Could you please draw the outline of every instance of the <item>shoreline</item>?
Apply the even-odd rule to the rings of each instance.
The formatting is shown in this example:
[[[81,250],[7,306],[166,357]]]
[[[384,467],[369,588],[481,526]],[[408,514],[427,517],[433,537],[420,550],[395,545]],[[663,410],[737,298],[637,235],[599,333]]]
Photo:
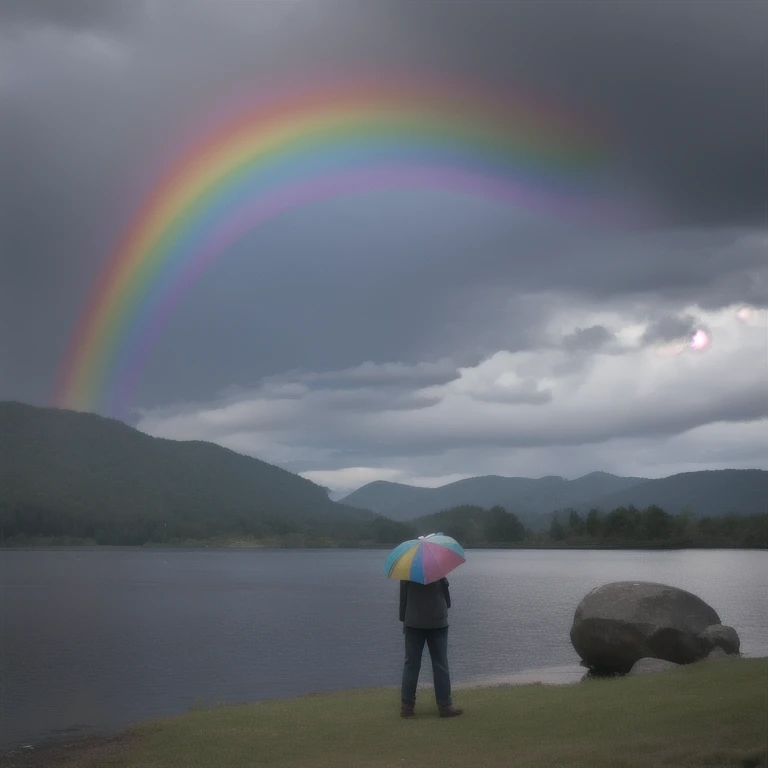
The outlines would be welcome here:
[[[166,719],[183,716],[195,708],[191,706],[185,712],[165,715],[125,726],[116,730],[100,730],[94,733],[82,733],[78,735],[44,736],[21,740],[26,743],[10,744],[0,749],[0,765],[6,768],[5,760],[10,757],[19,760],[28,755],[56,754],[60,757],[77,748],[84,750],[94,748],[102,744],[108,746],[114,741],[118,741],[127,734],[135,736],[136,728],[150,724],[155,720]],[[578,665],[563,665],[554,667],[532,668],[509,674],[485,677],[454,683],[452,687],[455,691],[530,685],[560,686],[573,685],[581,681],[586,673],[586,669]],[[284,698],[264,699],[220,703],[199,707],[203,710],[218,707],[235,707],[275,701],[287,702],[298,699],[372,690],[366,686],[338,691],[314,691],[297,694]],[[433,690],[432,682],[420,682],[417,690],[422,694]],[[373,687],[380,690],[398,690],[398,685]]]
[[[5,768],[22,768],[33,763],[24,762],[28,757],[50,755],[57,759],[66,758],[74,749],[78,754],[97,749],[110,749],[137,738],[137,729],[151,725],[154,721],[169,720],[183,716],[198,709],[191,705],[186,711],[159,716],[127,725],[114,730],[106,730],[74,736],[44,736],[37,739],[25,739],[25,744],[8,745],[0,748],[0,764]],[[569,664],[550,667],[530,668],[513,673],[477,678],[464,682],[457,682],[452,685],[453,691],[465,691],[529,686],[570,687],[589,680],[588,669],[580,664]],[[398,690],[399,686],[394,684],[387,686],[366,686],[338,691],[313,691],[297,694],[284,698],[256,699],[244,701],[222,702],[198,707],[202,710],[221,708],[232,708],[270,702],[288,702],[301,699],[343,694],[351,694],[374,690]],[[423,694],[434,690],[431,681],[418,684],[418,691]],[[739,658],[761,660],[768,656],[745,656],[740,654]],[[6,763],[9,758],[20,762]]]
[[[161,716],[135,723],[117,731],[57,740],[50,740],[33,745],[21,746],[0,750],[0,764],[5,768],[78,768],[82,765],[101,765],[103,760],[111,762],[127,752],[140,747],[145,736],[168,727],[194,713],[188,711],[182,714]],[[503,688],[524,687],[535,689],[562,687],[571,689],[576,688],[576,680],[564,680],[562,676],[565,670],[574,670],[570,666],[545,668],[500,677],[454,685],[454,689],[470,693]],[[242,702],[205,707],[200,712],[220,713],[223,709],[235,712],[239,707],[250,707],[255,704],[280,702],[286,704],[324,697],[363,695],[378,691],[390,691],[396,699],[398,685],[346,689],[341,691],[298,694],[285,699]],[[651,673],[651,677],[663,677],[668,671]],[[419,689],[428,690],[433,686],[428,684]],[[682,666],[698,667],[699,663]],[[755,660],[768,657],[750,657]],[[628,675],[616,679],[632,678]],[[555,681],[553,673],[560,678]]]

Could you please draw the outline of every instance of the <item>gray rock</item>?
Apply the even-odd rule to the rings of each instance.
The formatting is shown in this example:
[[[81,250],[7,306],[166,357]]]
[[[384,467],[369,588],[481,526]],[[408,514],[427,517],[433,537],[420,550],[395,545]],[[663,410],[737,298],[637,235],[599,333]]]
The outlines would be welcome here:
[[[640,658],[650,657],[680,664],[692,663],[705,657],[710,649],[699,637],[710,625],[720,625],[720,618],[714,609],[692,593],[668,585],[646,582],[613,582],[597,588],[587,594],[576,609],[570,635],[573,646],[586,665],[601,673],[627,673]]]
[[[648,657],[645,657],[638,660],[632,667],[629,673],[631,675],[651,674],[677,668],[682,665],[660,659]]]
[[[707,659],[727,658],[730,655],[719,646],[715,646],[709,653],[707,656]]]
[[[711,655],[711,651],[716,648],[722,649],[727,655],[735,655],[739,654],[740,646],[740,639],[735,629],[729,626],[720,624],[713,624],[698,635],[699,639],[705,647],[707,653]]]

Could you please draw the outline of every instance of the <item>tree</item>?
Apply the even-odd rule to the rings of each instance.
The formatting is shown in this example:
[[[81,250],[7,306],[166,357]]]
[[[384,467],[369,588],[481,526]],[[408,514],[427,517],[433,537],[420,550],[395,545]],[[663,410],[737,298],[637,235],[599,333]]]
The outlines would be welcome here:
[[[601,526],[601,519],[600,510],[593,508],[589,510],[585,524],[585,528],[588,535],[592,537],[596,537],[599,535]]]
[[[515,514],[506,512],[501,506],[494,506],[489,510],[485,529],[486,533],[486,538],[488,542],[518,542],[524,540],[525,536],[525,528]]]
[[[372,537],[374,542],[381,544],[396,544],[411,538],[415,538],[415,531],[411,526],[380,516],[372,521],[369,526],[369,532]]]
[[[471,518],[467,523],[465,528],[462,533],[463,538],[458,541],[464,546],[470,547],[481,541],[483,536],[483,532],[481,527],[477,520]]]
[[[606,538],[614,538],[626,540],[631,540],[635,538],[638,529],[638,525],[640,518],[640,513],[634,506],[630,505],[629,507],[619,507],[610,512],[605,518],[603,531]]]
[[[569,536],[576,537],[584,535],[586,529],[585,522],[579,513],[573,509],[569,509],[568,526],[568,532]]]
[[[697,531],[693,513],[690,505],[686,505],[680,510],[679,514],[675,516],[674,521],[675,534],[689,541],[694,539]]]
[[[670,538],[674,529],[674,522],[673,517],[656,505],[652,505],[643,512],[643,520],[646,536],[652,540],[657,540]]]
[[[560,521],[558,512],[556,511],[553,515],[550,527],[550,536],[553,540],[558,541],[564,540],[566,536],[566,532],[564,527]]]

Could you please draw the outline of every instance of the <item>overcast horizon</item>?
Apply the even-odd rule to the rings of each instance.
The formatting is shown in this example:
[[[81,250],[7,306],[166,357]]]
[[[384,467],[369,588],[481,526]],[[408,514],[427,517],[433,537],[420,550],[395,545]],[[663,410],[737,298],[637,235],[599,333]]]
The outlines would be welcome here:
[[[433,487],[476,475],[577,478],[594,471],[649,478],[707,469],[768,467],[768,2],[556,3],[300,0],[256,2],[119,2],[11,0],[0,5],[0,144],[5,171],[0,178],[3,241],[0,285],[0,398],[48,406],[63,352],[98,272],[156,177],[194,126],[205,124],[223,103],[346,73],[415,73],[498,86],[518,86],[612,127],[623,159],[615,174],[628,195],[640,194],[659,216],[635,231],[588,227],[446,190],[383,190],[307,205],[255,229],[212,267],[181,302],[157,342],[131,400],[127,422],[153,436],[211,441],[301,474],[342,496],[375,479]]]

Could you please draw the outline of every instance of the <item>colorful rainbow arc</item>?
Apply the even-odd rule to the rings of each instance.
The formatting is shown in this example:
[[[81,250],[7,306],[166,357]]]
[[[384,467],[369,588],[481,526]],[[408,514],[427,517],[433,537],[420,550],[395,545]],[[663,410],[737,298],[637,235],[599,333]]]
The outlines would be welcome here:
[[[259,224],[292,209],[337,196],[388,188],[440,189],[484,197],[555,215],[618,226],[635,215],[627,206],[619,205],[601,195],[602,174],[609,162],[605,138],[575,119],[570,121],[527,103],[505,102],[449,84],[378,82],[311,91],[247,112],[183,154],[154,187],[104,265],[73,332],[59,370],[53,400],[60,407],[123,413],[158,337],[177,304],[211,264]]]

